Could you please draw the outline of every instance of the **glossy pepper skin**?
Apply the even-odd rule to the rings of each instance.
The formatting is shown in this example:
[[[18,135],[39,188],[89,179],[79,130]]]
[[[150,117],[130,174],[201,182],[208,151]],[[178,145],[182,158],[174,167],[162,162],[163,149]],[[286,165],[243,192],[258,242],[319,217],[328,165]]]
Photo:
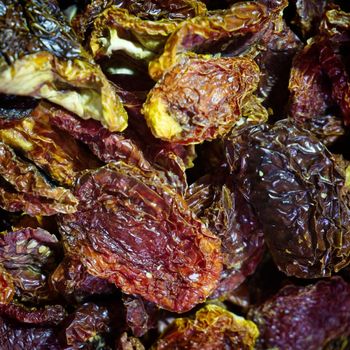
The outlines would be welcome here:
[[[157,178],[156,174],[148,173],[122,162],[109,164],[93,172],[88,172],[79,179],[74,192],[79,200],[77,215],[60,216],[60,230],[67,251],[77,255],[91,274],[107,279],[114,283],[126,293],[137,294],[165,309],[177,312],[187,311],[200,302],[204,301],[216,287],[222,267],[220,248],[220,242],[190,211],[184,199]]]
[[[347,68],[349,61],[346,53],[350,46],[349,32],[350,24],[350,16],[334,4],[329,4],[325,9],[316,35],[309,39],[306,45],[294,56],[289,83],[290,96],[289,103],[289,115],[294,118],[297,123],[315,134],[328,145],[335,143],[345,134],[350,118],[350,80]]]
[[[282,120],[273,126],[263,125],[248,127],[228,137],[226,145],[227,160],[238,179],[238,186],[254,208],[261,223],[266,243],[275,262],[282,271],[288,275],[303,278],[326,277],[348,265],[350,261],[349,232],[350,211],[348,190],[345,186],[345,171],[322,143],[309,132],[297,127],[289,120]]]
[[[37,167],[41,169],[55,181],[64,186],[71,186],[79,175],[80,172],[88,168],[96,168],[101,164],[88,152],[72,137],[66,133],[60,131],[52,125],[48,106],[44,103],[41,103],[29,113],[26,117],[0,129],[0,140],[22,154],[33,162]]]
[[[215,52],[222,51],[215,46],[223,42],[240,38],[244,35],[254,34],[267,28],[268,22],[268,15],[266,6],[260,3],[251,1],[234,4],[229,10],[210,14],[207,16],[198,16],[192,19],[186,21],[170,36],[166,43],[162,55],[149,63],[149,74],[155,80],[160,79],[164,73],[178,62],[180,57],[188,52],[191,56],[191,52],[200,53],[211,53],[210,49],[212,46],[217,49]]]
[[[246,350],[253,350],[256,339],[259,334],[257,327],[254,323],[236,315],[218,306],[209,304],[195,313],[195,318],[180,318],[174,321],[151,349],[156,350],[186,349],[191,350],[202,349],[207,350],[232,348]]]
[[[57,265],[56,261],[60,244],[56,236],[40,228],[35,229],[29,228],[24,228],[10,232],[6,232],[0,235],[0,266],[2,265],[6,272],[4,276],[9,275],[13,284],[17,301],[26,302],[38,303],[53,299],[55,295],[51,290],[49,283],[49,277]]]
[[[274,296],[263,304],[252,309],[249,314],[249,318],[256,323],[259,328],[260,334],[257,343],[257,349],[275,348],[275,347],[287,350],[300,350],[305,349],[316,350],[325,348],[328,343],[339,338],[349,336],[349,326],[350,318],[349,314],[350,294],[350,285],[339,277],[334,277],[328,280],[320,281],[313,285],[302,287],[290,285],[283,288]],[[309,336],[304,336],[306,331]]]
[[[117,93],[102,72],[99,66],[94,63],[91,57],[82,47],[78,40],[76,35],[69,25],[55,0],[12,1],[7,0],[0,2],[0,92],[9,95],[29,96],[39,99],[46,99],[71,111],[84,119],[91,118],[99,120],[107,129],[120,131],[127,127],[127,114]]]
[[[249,99],[257,88],[259,80],[259,68],[253,60],[247,58],[234,57],[230,58],[195,58],[185,59],[167,71],[162,78],[149,93],[143,108],[143,113],[149,127],[155,137],[171,142],[183,144],[195,144],[214,139],[227,133],[238,122]]]
[[[224,268],[222,272],[220,282],[212,297],[215,298],[223,297],[231,292],[241,284],[247,277],[253,273],[259,264],[264,252],[264,235],[261,226],[255,213],[252,207],[240,191],[236,183],[235,177],[229,173],[227,167],[223,167],[199,179],[190,186],[186,198],[189,205],[199,218],[207,225],[210,230],[221,239]]]
[[[17,212],[21,211],[32,216],[39,215],[51,216],[60,213],[65,213],[76,211],[77,201],[71,191],[65,188],[56,186],[49,182],[38,170],[35,166],[17,156],[11,147],[0,141],[0,174],[1,178],[0,187],[0,207],[11,212]]]

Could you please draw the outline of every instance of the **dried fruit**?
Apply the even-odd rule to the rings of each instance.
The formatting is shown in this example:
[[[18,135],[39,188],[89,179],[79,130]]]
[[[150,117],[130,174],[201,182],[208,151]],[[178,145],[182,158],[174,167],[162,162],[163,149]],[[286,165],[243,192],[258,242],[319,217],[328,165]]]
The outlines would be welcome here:
[[[170,36],[165,45],[162,55],[151,62],[149,66],[149,73],[152,78],[156,80],[160,79],[166,71],[179,62],[179,58],[188,52],[205,53],[211,53],[214,47],[214,53],[222,51],[230,45],[243,41],[244,39],[255,33],[263,31],[267,27],[269,18],[266,7],[260,3],[251,1],[236,3],[228,10],[223,12],[213,13],[206,16],[198,16],[192,19],[186,21]],[[220,45],[223,41],[224,43],[221,51]]]
[[[345,187],[345,172],[322,143],[308,132],[297,127],[290,120],[282,120],[273,126],[263,125],[249,127],[231,135],[227,140],[226,153],[231,169],[236,175],[239,187],[255,210],[264,232],[265,239],[275,263],[285,274],[304,278],[312,278],[330,276],[350,263],[349,229],[350,212],[349,205],[349,195]]]
[[[91,120],[86,121],[79,119],[63,110],[52,107],[48,112],[50,115],[50,122],[54,125],[68,133],[78,140],[88,145],[90,149],[98,158],[104,162],[117,161],[121,160],[131,165],[134,165],[145,171],[156,173],[162,180],[178,190],[179,193],[184,193],[187,187],[185,172],[186,167],[191,166],[193,157],[193,151],[180,145],[175,145],[158,140],[150,132],[142,119],[136,118],[133,123],[139,125],[133,129],[129,128],[122,133],[112,133],[101,126],[98,122]]]
[[[5,317],[22,324],[34,325],[39,326],[54,326],[60,324],[64,320],[67,315],[65,309],[60,305],[51,305],[43,307],[38,309],[34,308],[27,308],[19,304],[12,303],[8,305],[0,305],[0,313],[1,317]]]
[[[161,51],[167,38],[179,27],[182,20],[181,11],[181,6],[173,6],[165,1],[152,1],[148,1],[137,4],[133,1],[125,4],[124,8],[114,5],[110,6],[102,13],[97,18],[93,23],[93,28],[89,42],[89,46],[94,57],[100,58],[104,56],[110,56],[114,51],[122,52],[134,59],[148,61],[156,56],[157,53]],[[189,0],[181,0],[191,10],[186,17],[206,14],[206,8],[204,4],[199,1]],[[145,11],[143,17],[137,8],[142,11],[141,5]],[[155,18],[157,13],[160,18]],[[179,9],[179,16],[176,15]],[[154,18],[146,18],[150,16]]]
[[[145,350],[145,348],[139,339],[136,339],[138,338],[128,336],[126,332],[124,332],[120,337],[120,338],[117,342],[116,346],[116,350]]]
[[[115,290],[112,285],[105,280],[91,275],[89,274],[84,266],[77,257],[66,255],[63,260],[50,277],[50,282],[54,290],[61,295],[67,300],[72,302],[81,301],[93,295],[107,295],[112,294]]]
[[[307,38],[315,35],[318,31],[322,16],[327,4],[327,0],[297,0],[295,2],[296,10],[296,14],[294,19],[293,24],[297,25],[298,31],[299,29],[304,38]]]
[[[257,87],[259,80],[259,68],[252,59],[238,58],[187,59],[172,68],[163,77],[150,92],[143,107],[143,111],[148,125],[155,136],[164,140],[184,144],[198,143],[215,138],[228,132],[239,120],[242,115],[243,104],[249,104],[249,98]],[[267,112],[263,117],[266,121]]]
[[[232,291],[236,288],[244,281],[246,277],[254,272],[262,257],[264,250],[264,242],[262,230],[255,214],[251,206],[246,200],[236,185],[234,176],[228,173],[227,169],[220,169],[213,173],[202,177],[189,187],[187,198],[189,205],[213,233],[221,239],[224,268],[219,285],[212,297],[218,297],[226,294]]]
[[[91,118],[100,120],[103,125],[113,131],[126,129],[127,124],[127,114],[119,98],[99,67],[93,62],[91,58],[81,47],[74,33],[65,20],[55,0],[39,0],[15,3],[11,0],[3,0],[0,5],[0,93],[47,99],[52,102],[58,104],[85,119]]]
[[[69,190],[61,187],[57,187],[49,183],[47,179],[43,177],[36,167],[18,158],[10,147],[1,142],[0,143],[0,206],[8,211],[15,212],[22,211],[30,215],[53,215],[59,213],[71,213],[76,210],[77,200]]]
[[[3,304],[7,304],[12,301],[13,297],[15,293],[15,290],[12,278],[2,266],[1,264],[0,267],[0,306]]]
[[[216,349],[224,349],[228,348],[245,350],[254,349],[254,345],[259,333],[257,328],[254,323],[236,315],[216,305],[208,305],[196,312],[194,319],[188,318],[184,318],[176,319],[169,327],[162,336],[152,348],[153,350],[180,349],[196,350],[199,349],[207,350]]]
[[[40,168],[61,184],[71,186],[78,175],[79,172],[88,168],[97,168],[99,164],[96,160],[89,155],[84,148],[79,145],[72,137],[56,129],[51,125],[48,110],[48,106],[44,104],[40,104],[25,118],[9,127],[5,127],[0,130],[0,140],[20,152],[27,158],[34,162]]]
[[[90,273],[113,282],[126,293],[138,294],[164,308],[178,312],[184,312],[206,299],[215,288],[222,268],[220,250],[220,240],[213,236],[194,216],[183,199],[166,185],[161,182],[156,174],[146,172],[121,162],[110,164],[96,171],[87,173],[78,180],[75,193],[80,202],[76,214],[61,216],[60,228],[67,251],[78,256]]]
[[[38,302],[52,298],[52,293],[49,286],[49,276],[56,267],[57,250],[59,246],[59,242],[55,236],[42,229],[25,228],[17,231],[0,234],[0,266],[2,265],[7,273],[11,276],[12,282],[16,289],[16,298],[22,301]],[[5,273],[2,277],[6,277]]]
[[[106,344],[103,338],[104,334],[109,331],[109,322],[110,322],[108,310],[105,308],[92,303],[86,303],[79,307],[75,312],[72,319],[65,330],[65,338],[68,345],[73,349],[87,348],[88,349],[103,349]]]
[[[124,296],[123,301],[126,311],[126,321],[132,332],[136,337],[140,337],[146,334],[151,328],[156,328],[158,319],[160,315],[160,311],[154,303],[145,301],[140,297],[128,296]]]
[[[20,349],[25,349],[48,350],[46,349],[55,350],[60,350],[61,348],[57,337],[53,328],[45,327],[31,327],[15,324],[11,322],[4,318],[0,317],[0,334],[5,335],[0,337],[0,348],[5,350]]]
[[[251,310],[248,316],[259,326],[260,336],[257,342],[257,349],[278,348],[289,350],[302,350],[306,349],[315,350],[323,349],[327,343],[340,337],[349,335],[350,315],[348,311],[350,306],[350,285],[345,282],[339,277],[335,277],[329,280],[321,281],[315,284],[304,287],[299,287],[291,285],[285,287],[269,300],[263,304]]]

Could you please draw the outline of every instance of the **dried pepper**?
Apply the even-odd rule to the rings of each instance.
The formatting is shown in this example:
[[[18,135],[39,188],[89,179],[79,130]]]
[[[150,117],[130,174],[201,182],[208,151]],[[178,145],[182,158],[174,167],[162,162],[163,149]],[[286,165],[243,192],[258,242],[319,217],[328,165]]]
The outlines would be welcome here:
[[[225,58],[197,59],[193,58],[185,60],[169,70],[150,92],[143,107],[143,111],[148,125],[155,136],[164,140],[185,144],[198,143],[215,138],[228,132],[239,120],[242,115],[243,104],[248,104],[253,93],[257,88],[259,80],[259,70],[254,61],[246,58]],[[263,122],[267,117],[267,113],[261,118]]]
[[[53,215],[59,213],[71,213],[76,210],[77,200],[69,190],[62,187],[57,187],[51,184],[38,170],[35,166],[22,160],[16,156],[13,150],[8,146],[0,142],[0,185],[0,206],[8,211],[13,212],[22,211],[30,215]]]
[[[348,146],[350,115],[350,5],[343,1],[288,0],[177,0],[0,0],[0,349],[68,350],[225,349],[348,350],[350,342],[350,233],[350,150]]]
[[[162,183],[156,175],[120,162],[115,164],[112,163],[94,172],[87,173],[79,179],[74,193],[80,201],[76,215],[61,216],[60,228],[67,251],[79,256],[89,273],[112,281],[126,293],[138,294],[164,308],[179,312],[187,311],[196,304],[206,299],[215,288],[222,268],[220,249],[220,240],[211,234],[193,215],[185,202],[178,194]]]
[[[40,0],[15,3],[11,0],[1,1],[0,8],[0,93],[43,98],[58,104],[75,113],[84,119],[93,118],[101,121],[103,125],[111,130],[123,130],[127,125],[127,116],[119,97],[100,69],[83,49],[79,43],[73,31],[66,22],[55,1]]]
[[[221,249],[223,254],[224,269],[221,275],[221,279],[217,289],[212,296],[217,297],[227,294],[236,288],[244,281],[246,277],[254,272],[262,257],[264,250],[264,243],[263,232],[256,216],[252,208],[243,196],[235,183],[234,176],[230,175],[226,169],[221,170],[203,177],[190,186],[188,193],[187,200],[190,206],[203,221],[213,233],[217,235],[222,241],[222,245]]]
[[[261,125],[244,128],[237,133],[233,132],[227,140],[226,153],[230,166],[238,179],[238,185],[255,210],[264,232],[265,239],[276,264],[285,274],[305,278],[327,277],[350,263],[349,236],[349,224],[350,216],[348,191],[345,187],[345,170],[341,167],[322,143],[310,133],[297,127],[290,120],[281,120],[273,126]]]
[[[108,295],[113,294],[115,290],[112,285],[105,280],[91,275],[77,257],[69,256],[66,255],[63,260],[56,269],[50,276],[50,282],[53,289],[67,300],[72,302],[81,301],[95,295]]]
[[[39,228],[37,229],[28,228],[5,233],[0,235],[0,263],[7,273],[2,276],[6,277],[8,273],[16,290],[17,300],[35,302],[47,300],[53,297],[51,289],[49,285],[49,277],[55,268],[59,246],[59,242],[55,236],[44,230]]]
[[[187,349],[189,350],[202,349],[206,350],[232,348],[245,350],[254,349],[254,345],[259,333],[257,328],[254,323],[236,315],[216,305],[208,305],[196,312],[194,319],[188,318],[181,318],[174,321],[165,332],[163,335],[152,348],[157,350],[174,349]]]
[[[122,8],[116,5],[108,8],[93,22],[93,28],[89,44],[91,51],[95,57],[109,56],[115,51],[121,51],[135,59],[148,61],[155,57],[156,53],[160,51],[169,35],[176,30],[181,22],[181,11],[176,17],[176,6],[169,6],[170,4],[166,2],[153,2],[149,1],[142,4],[143,8],[148,10],[150,14],[157,13],[161,16],[161,19],[153,18],[146,18],[138,11],[136,2],[129,2],[126,7]],[[188,11],[188,15],[200,15],[206,13],[206,8],[204,4],[198,1],[181,1],[193,11]],[[161,15],[161,7],[165,12],[169,11],[168,16],[165,14]],[[181,10],[181,5],[177,8]]]
[[[12,278],[2,266],[1,264],[0,267],[0,305],[5,304],[7,304],[12,301],[13,297],[15,293],[15,290]]]
[[[257,342],[257,349],[278,348],[282,348],[286,350],[297,350],[306,349],[315,350],[322,349],[329,341],[345,336],[349,336],[349,328],[350,316],[348,311],[350,300],[350,285],[345,282],[338,276],[329,280],[321,281],[313,285],[303,287],[299,287],[291,285],[285,287],[269,300],[263,304],[251,310],[249,317],[259,326],[260,336]]]
[[[220,42],[225,41],[231,42],[243,40],[242,37],[250,35],[264,30],[268,24],[268,16],[266,7],[258,2],[248,1],[235,4],[228,10],[222,13],[213,13],[206,16],[198,16],[192,19],[186,21],[170,36],[165,45],[162,55],[151,62],[149,66],[149,75],[156,80],[160,79],[164,72],[179,61],[179,57],[188,52],[205,53],[210,53],[210,48],[214,46],[217,52],[221,51],[216,44],[220,45]],[[227,43],[224,44],[227,48]]]
[[[80,172],[88,168],[97,168],[100,164],[85,151],[72,137],[52,127],[49,114],[48,109],[45,105],[41,104],[36,108],[25,118],[11,126],[0,129],[0,140],[23,154],[49,175],[53,179],[61,184],[71,186]]]

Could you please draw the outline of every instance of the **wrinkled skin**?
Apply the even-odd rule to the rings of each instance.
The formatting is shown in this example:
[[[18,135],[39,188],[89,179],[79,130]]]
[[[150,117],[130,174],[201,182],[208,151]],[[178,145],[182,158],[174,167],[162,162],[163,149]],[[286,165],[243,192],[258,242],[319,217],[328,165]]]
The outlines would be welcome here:
[[[23,154],[27,158],[34,162],[40,168],[48,174],[55,180],[61,184],[71,186],[78,175],[79,172],[88,168],[97,168],[99,164],[93,157],[70,136],[54,128],[50,124],[49,114],[47,113],[48,107],[43,104],[41,104],[31,112],[30,115],[10,127],[7,127],[0,130],[0,140]]]
[[[30,309],[23,306],[19,304],[12,303],[8,305],[0,305],[0,313],[1,317],[6,317],[15,321],[19,323],[24,324],[40,326],[44,326],[48,327],[57,325],[63,321],[67,315],[65,309],[60,305],[52,305],[46,306],[42,308],[36,309]]]
[[[127,124],[127,115],[119,98],[101,70],[81,47],[73,31],[66,22],[55,0],[39,0],[14,2],[10,0],[0,2],[0,93],[46,99],[58,104],[85,119],[93,118],[101,121],[103,125],[113,131],[126,129]]]
[[[151,328],[156,328],[158,320],[160,316],[160,311],[154,303],[148,302],[139,297],[129,296],[124,296],[123,301],[124,306],[126,310],[126,321],[128,325],[131,329],[134,336],[140,337],[147,333]]]
[[[104,56],[110,56],[114,51],[122,52],[134,59],[147,62],[154,57],[163,47],[166,40],[180,25],[183,18],[167,18],[167,15],[162,16],[159,10],[172,11],[176,12],[176,6],[171,6],[167,9],[171,5],[166,2],[158,1],[148,1],[141,4],[152,13],[152,7],[157,6],[161,8],[157,11],[161,18],[160,19],[150,18],[145,18],[137,12],[137,5],[133,2],[129,2],[126,8],[121,8],[117,5],[113,5],[100,14],[93,23],[93,27],[89,43],[89,47],[92,53],[95,58],[100,58]],[[187,3],[192,11],[188,13],[188,17],[195,15],[202,15],[206,13],[206,8],[204,4],[200,2],[188,0],[187,1],[181,0]]]
[[[157,172],[159,177],[164,178],[164,182],[168,182],[171,186],[175,188],[182,194],[186,191],[187,185],[185,172],[186,168],[192,166],[192,160],[195,155],[193,151],[190,147],[168,143],[155,138],[147,127],[142,116],[138,112],[130,121],[131,127],[127,129],[122,133],[112,133],[105,129],[97,122],[92,120],[84,121],[61,109],[51,107],[47,112],[50,114],[50,122],[57,127],[73,136],[76,139],[88,145],[90,149],[98,158],[104,162],[117,161],[121,160],[131,165],[135,165],[144,171]]]
[[[105,10],[113,6],[114,10],[110,11],[107,17],[113,18],[113,21],[100,22],[98,26],[109,27],[112,23],[112,27],[120,26],[140,34],[149,32],[150,28],[154,28],[155,32],[151,37],[154,36],[157,38],[156,31],[161,31],[163,27],[172,28],[173,24],[166,24],[167,21],[179,22],[184,20],[206,12],[206,7],[202,2],[194,0],[181,0],[176,2],[170,1],[151,0],[143,1],[136,0],[130,1],[119,0],[115,1],[111,0],[99,0],[95,1],[91,1],[86,7],[83,12],[74,18],[72,25],[75,30],[81,38],[86,38],[95,19]],[[120,17],[119,18],[118,14],[128,13],[130,15]],[[118,8],[125,9],[127,12],[122,11],[118,12]],[[123,21],[118,24],[118,19]],[[157,21],[156,24],[151,22]],[[128,17],[128,21],[124,20]]]
[[[143,108],[143,113],[150,128],[155,136],[164,140],[184,144],[200,143],[206,140],[213,139],[228,132],[242,116],[242,108],[257,87],[259,80],[259,70],[254,61],[244,58],[218,58],[206,59],[195,58],[186,60],[171,68],[149,93]]]
[[[60,229],[66,249],[79,257],[90,273],[113,282],[126,293],[139,295],[163,308],[178,312],[184,312],[206,299],[215,288],[222,268],[219,239],[214,236],[193,216],[184,200],[166,185],[162,184],[155,174],[145,172],[120,162],[110,164],[94,172],[87,173],[78,180],[75,192],[80,201],[77,214],[62,216],[60,222]]]
[[[349,332],[350,316],[348,311],[350,306],[350,285],[345,282],[339,277],[335,277],[329,280],[321,281],[315,284],[304,287],[299,287],[291,285],[285,287],[269,300],[263,304],[251,310],[248,317],[255,322],[259,328],[260,334],[257,343],[257,349],[278,348],[289,350],[317,350],[321,349],[329,342],[342,336],[348,336]]]
[[[218,297],[228,293],[235,289],[244,281],[246,277],[254,272],[261,259],[264,248],[263,232],[251,207],[236,186],[234,177],[229,174],[225,168],[221,170],[203,177],[190,186],[187,197],[187,201],[189,205],[214,234],[218,236],[222,242],[222,251],[224,259],[224,271],[222,272],[220,284],[212,297]]]
[[[145,350],[145,348],[139,339],[136,339],[138,338],[128,336],[126,332],[124,332],[117,341],[116,346],[116,350]]]
[[[346,126],[350,125],[350,78],[346,70],[346,65],[342,61],[341,57],[330,41],[324,41],[321,49],[319,58],[322,69],[325,71],[332,84],[332,97],[335,103],[339,106],[341,114],[344,120]],[[350,26],[350,15],[349,17],[349,28]]]
[[[331,89],[319,63],[319,44],[315,43],[306,47],[296,55],[293,61],[292,69],[290,74],[289,89],[291,93],[290,100],[290,113],[292,117],[301,123],[308,119],[319,116],[325,115],[327,110],[332,106],[333,102],[331,96]],[[303,85],[303,89],[299,88]]]
[[[87,33],[91,32],[91,26],[93,22],[102,12],[113,4],[113,0],[93,0],[88,3],[83,10],[74,17],[71,24],[81,41],[85,41]]]
[[[219,349],[231,349],[253,350],[256,339],[259,334],[258,330],[255,324],[231,313],[220,307],[215,305],[208,305],[196,312],[194,319],[188,318],[180,318],[175,320],[169,327],[162,336],[152,348],[152,350],[181,349],[195,350],[200,349],[206,350]]]
[[[337,140],[344,132],[343,124],[348,125],[350,118],[350,79],[346,69],[348,64],[347,57],[343,53],[349,49],[350,45],[349,31],[350,23],[350,17],[337,8],[326,11],[321,22],[319,35],[309,40],[307,45],[295,56],[290,76],[289,89],[291,93],[290,100],[290,114],[299,124],[315,133],[329,144]],[[316,123],[317,118],[326,118],[330,121],[326,123]]]
[[[69,349],[77,349],[81,348],[86,349],[104,349],[105,342],[102,336],[109,331],[109,324],[110,320],[107,308],[105,308],[92,303],[86,303],[77,309],[65,329],[65,339]]]
[[[13,297],[15,293],[15,289],[12,278],[3,267],[4,266],[0,265],[0,306],[4,304],[7,304],[12,301]]]
[[[322,143],[308,132],[298,128],[290,120],[283,120],[272,126],[265,125],[248,127],[230,136],[226,144],[226,154],[232,171],[236,174],[239,188],[255,210],[263,229],[266,242],[273,258],[279,269],[288,275],[303,278],[313,278],[329,276],[343,268],[350,262],[349,231],[350,212],[349,207],[349,195],[345,186],[345,170],[336,161]]]
[[[11,277],[16,290],[16,297],[23,301],[36,302],[49,299],[53,297],[48,284],[48,278],[50,274],[56,267],[56,259],[59,243],[56,237],[48,232],[42,229],[25,228],[17,231],[4,233],[0,235],[0,263]]]
[[[318,29],[322,18],[322,15],[325,9],[327,2],[326,0],[292,0],[295,2],[296,10],[296,14],[292,24],[296,25],[302,36],[306,39],[317,34]]]
[[[29,327],[21,325],[16,324],[4,318],[0,317],[0,334],[2,335],[0,338],[0,348],[3,350],[14,350],[12,349],[21,350],[33,349],[40,350],[60,350],[61,348],[56,335],[54,329],[46,327]]]
[[[80,260],[75,257],[66,255],[63,260],[50,277],[50,282],[54,290],[65,298],[66,300],[74,302],[79,302],[93,295],[108,295],[115,292],[115,288],[105,280],[94,276],[88,273],[86,269],[80,261]]]
[[[117,5],[120,7],[125,8],[132,14],[137,16],[141,18],[155,21],[163,19],[178,20],[183,20],[194,17],[200,14],[203,14],[207,11],[203,3],[203,2],[195,0],[180,0],[175,2],[170,0],[145,0],[147,1],[139,0],[117,0]]]
[[[260,80],[258,90],[258,96],[263,101],[263,105],[269,109],[269,114],[273,114],[273,119],[275,120],[284,116],[286,111],[284,107],[288,100],[288,87],[289,73],[293,57],[297,51],[301,48],[302,44],[300,40],[286,24],[283,15],[283,10],[288,6],[288,1],[284,0],[278,1],[269,1],[258,1],[267,7],[268,14],[268,18],[263,21],[264,24],[259,32],[254,32],[238,41],[234,45],[227,39],[221,44],[227,43],[225,49],[216,49],[213,53],[220,53],[228,57],[237,56],[249,57],[255,60],[259,67],[260,71]],[[238,3],[233,6],[239,6]]]
[[[121,160],[129,164],[134,165],[142,169],[151,169],[151,166],[145,157],[139,143],[124,133],[112,133],[101,126],[101,124],[93,120],[87,120],[85,121],[78,118],[62,109],[59,109],[52,106],[46,111],[50,116],[50,123],[73,136],[76,139],[88,145],[91,151],[101,160],[107,163],[114,160]]]
[[[332,5],[329,10],[325,12],[323,20],[320,27],[321,38],[325,38],[323,46],[321,50],[319,59],[323,70],[325,71],[332,85],[332,98],[337,104],[340,110],[340,114],[344,121],[345,125],[349,126],[350,120],[350,80],[348,67],[350,62],[350,58],[348,54],[350,47],[350,14],[340,10],[339,6]]]
[[[8,211],[13,212],[23,211],[25,213],[31,215],[53,215],[59,213],[71,213],[76,210],[77,200],[70,191],[62,187],[57,187],[49,183],[47,179],[31,164],[26,162],[18,157],[10,147],[1,142],[0,143],[0,207]]]
[[[247,1],[235,4],[228,10],[216,13],[215,12],[207,16],[199,16],[188,20],[182,25],[170,36],[165,45],[162,55],[151,62],[149,66],[149,73],[152,78],[156,80],[160,79],[166,70],[170,68],[178,62],[180,57],[186,52],[207,53],[223,51],[223,47],[228,47],[227,43],[233,43],[241,41],[257,32],[262,32],[268,26],[268,15],[266,7],[258,2]],[[221,49],[220,43],[224,43]]]
[[[334,145],[342,136],[346,135],[346,130],[343,121],[339,118],[333,115],[326,115],[324,116],[317,116],[305,119],[304,121],[298,120],[295,121],[297,124],[308,130],[318,138],[328,147]]]
[[[282,16],[283,12],[281,11],[272,16],[268,27],[264,34],[254,44],[249,53],[249,56],[253,56],[259,67],[261,74],[258,90],[258,96],[264,99],[263,105],[272,109],[274,119],[280,118],[285,115],[286,111],[285,107],[288,101],[289,93],[288,88],[289,76],[293,58],[296,53],[301,49],[302,45],[300,40],[286,24]]]

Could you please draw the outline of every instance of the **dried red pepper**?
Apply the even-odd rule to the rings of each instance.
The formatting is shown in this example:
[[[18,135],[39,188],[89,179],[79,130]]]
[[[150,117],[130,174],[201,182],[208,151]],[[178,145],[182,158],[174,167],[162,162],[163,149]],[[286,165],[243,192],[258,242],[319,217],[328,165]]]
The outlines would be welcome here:
[[[209,59],[199,58],[186,59],[170,69],[149,93],[146,101],[143,107],[143,111],[148,125],[155,136],[167,141],[183,144],[193,144],[213,139],[228,132],[239,120],[243,114],[244,105],[250,104],[252,94],[257,88],[259,80],[259,68],[252,59],[238,58],[213,58]],[[267,113],[261,117],[254,114],[253,118],[263,121],[267,118]]]
[[[220,240],[211,234],[194,216],[181,196],[162,183],[156,175],[120,162],[115,164],[110,164],[94,172],[87,173],[79,179],[74,193],[80,201],[76,215],[61,216],[60,228],[67,251],[79,256],[89,273],[112,281],[126,293],[138,294],[164,308],[178,312],[184,312],[206,299],[215,288],[222,268],[220,249]]]

